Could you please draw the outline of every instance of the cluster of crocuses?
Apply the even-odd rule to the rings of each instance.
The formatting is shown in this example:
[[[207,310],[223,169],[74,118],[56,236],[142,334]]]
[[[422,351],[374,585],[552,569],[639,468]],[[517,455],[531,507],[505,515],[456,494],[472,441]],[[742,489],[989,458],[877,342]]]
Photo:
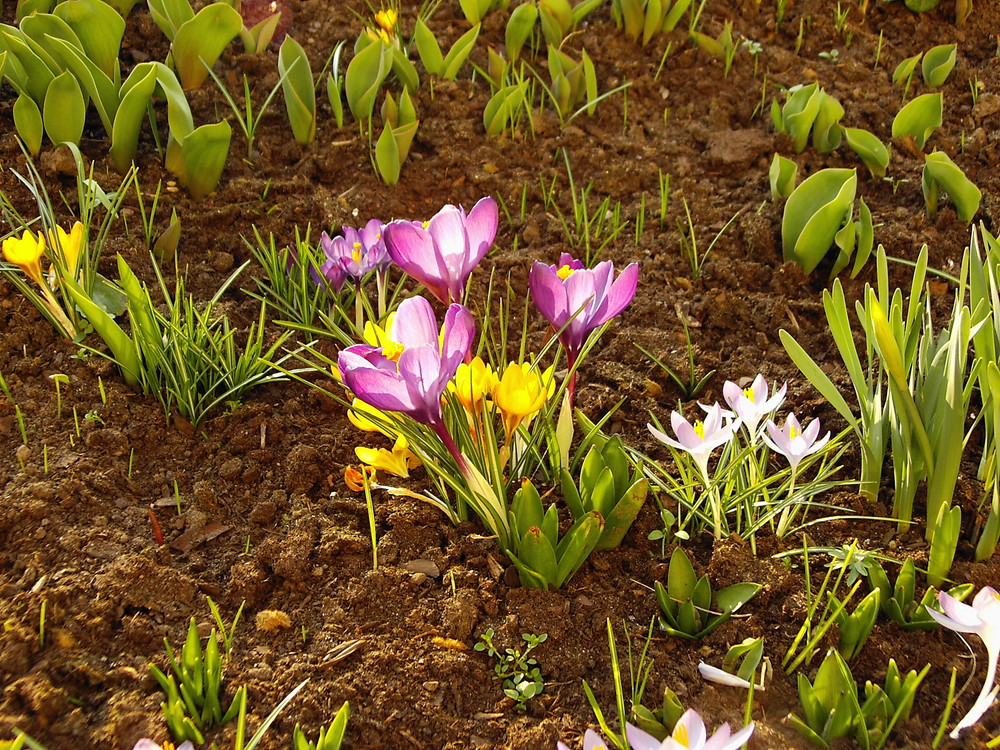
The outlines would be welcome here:
[[[462,304],[470,275],[491,247],[497,228],[497,203],[490,197],[481,199],[468,214],[460,207],[447,205],[425,224],[398,220],[384,226],[372,221],[362,230],[345,229],[344,236],[331,240],[325,236],[322,244],[328,260],[321,269],[332,285],[350,277],[356,280],[379,268],[385,256],[424,287],[448,309],[440,331],[431,304],[421,296],[404,301],[383,327],[366,325],[366,342],[345,349],[338,358],[339,374],[357,400],[380,412],[399,412],[432,429],[464,474],[471,469],[447,427],[441,401],[449,389],[466,409],[473,429],[485,398],[501,415],[508,449],[516,430],[538,412],[555,389],[551,369],[544,372],[526,362],[509,363],[501,374],[471,352],[476,329],[470,311]],[[637,289],[638,265],[630,264],[616,278],[613,263],[606,261],[591,269],[565,253],[555,265],[534,262],[530,275],[531,297],[566,351],[570,374],[567,389],[572,399],[576,368],[589,337],[629,305]],[[397,441],[392,451],[358,453],[365,462],[404,476],[416,459],[389,420],[354,420],[363,429],[378,429]]]
[[[785,494],[789,500],[793,497],[795,482],[800,463],[807,457],[820,451],[830,440],[830,432],[820,438],[820,420],[814,419],[803,429],[794,412],[787,416],[781,428],[771,418],[784,401],[786,390],[785,383],[773,393],[763,375],[758,375],[749,387],[743,388],[729,380],[724,384],[723,394],[729,410],[717,402],[709,406],[699,404],[707,417],[691,422],[675,411],[671,413],[671,424],[675,437],[670,437],[652,423],[647,427],[657,439],[690,458],[696,470],[694,477],[704,488],[716,535],[722,536],[728,504],[716,492],[714,477],[709,468],[710,457],[716,449],[731,443],[742,427],[746,444],[751,449],[747,457],[756,461],[755,450],[762,444],[785,458],[791,470]],[[791,504],[786,506],[777,525],[777,534],[783,535],[794,515]]]

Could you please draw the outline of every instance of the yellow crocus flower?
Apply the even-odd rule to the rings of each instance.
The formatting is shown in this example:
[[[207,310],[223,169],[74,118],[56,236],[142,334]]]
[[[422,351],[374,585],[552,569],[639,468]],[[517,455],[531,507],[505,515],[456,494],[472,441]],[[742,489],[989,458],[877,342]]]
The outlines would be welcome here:
[[[460,364],[453,380],[449,385],[449,390],[454,393],[470,415],[480,415],[483,399],[495,389],[498,383],[497,375],[493,369],[477,356],[469,363]]]
[[[358,446],[354,449],[359,460],[373,469],[385,471],[396,476],[405,478],[409,476],[409,470],[420,465],[419,459],[409,450],[407,441],[399,435],[391,451],[384,449],[376,449]]]
[[[84,226],[79,222],[75,222],[68,234],[61,227],[57,225],[54,233],[48,233],[48,244],[50,248],[58,247],[61,251],[65,267],[66,275],[72,278],[76,277],[80,262],[83,243]]]
[[[387,331],[392,331],[395,313],[391,313],[387,318],[385,329],[370,320],[365,323],[363,336],[364,342],[372,346],[381,347],[384,356],[394,361],[398,360],[404,348],[401,344],[391,339]]]
[[[520,424],[527,418],[533,415],[543,407],[548,396],[549,388],[543,376],[528,363],[510,363],[492,393],[494,402],[501,411],[508,440]]]
[[[391,8],[389,9],[382,9],[375,14],[375,22],[386,35],[390,36],[394,35],[396,26],[398,21],[398,11]]]
[[[14,236],[5,239],[2,244],[2,253],[9,262],[18,266],[26,275],[37,283],[40,287],[45,288],[41,267],[41,258],[45,251],[46,245],[44,235],[35,236],[30,230],[25,230],[21,238]]]

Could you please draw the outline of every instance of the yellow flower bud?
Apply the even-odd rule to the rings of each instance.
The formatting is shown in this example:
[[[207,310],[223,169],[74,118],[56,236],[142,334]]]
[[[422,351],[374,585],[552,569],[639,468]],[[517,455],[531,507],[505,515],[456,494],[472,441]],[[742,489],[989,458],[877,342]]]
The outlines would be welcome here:
[[[48,244],[50,248],[49,255],[54,261],[52,248],[58,247],[61,252],[66,274],[75,279],[80,264],[83,241],[83,225],[79,222],[75,222],[68,234],[59,226],[55,226],[55,232],[47,234]]]
[[[41,267],[41,258],[45,251],[46,244],[44,236],[40,235],[36,237],[31,231],[25,230],[21,238],[14,236],[5,239],[2,244],[2,253],[9,262],[18,266],[30,278],[40,286],[44,288],[44,282]]]
[[[537,412],[543,407],[548,396],[549,387],[538,370],[532,370],[529,363],[510,363],[493,392],[493,400],[502,413],[508,441],[513,432],[524,420]]]
[[[498,379],[493,369],[477,356],[469,363],[460,364],[453,380],[449,385],[449,390],[455,393],[457,397],[469,414],[474,415],[480,414],[484,397],[492,392],[498,383]]]

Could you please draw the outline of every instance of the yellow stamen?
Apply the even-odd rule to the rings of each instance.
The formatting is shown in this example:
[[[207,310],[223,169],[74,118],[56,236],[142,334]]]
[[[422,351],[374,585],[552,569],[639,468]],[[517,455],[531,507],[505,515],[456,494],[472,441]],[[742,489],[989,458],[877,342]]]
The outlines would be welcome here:
[[[694,422],[693,428],[696,434],[700,439],[704,440],[705,437],[704,432],[704,424],[700,419]]]
[[[356,263],[360,263],[362,256],[362,244],[356,241],[353,245],[353,249],[351,255],[352,260]]]
[[[754,393],[752,388],[747,388],[743,390],[745,396],[751,403],[755,403]]]
[[[556,272],[557,276],[564,281],[577,269],[572,268],[567,264],[559,268]]]
[[[789,439],[794,439],[801,435],[801,430],[797,429],[793,426],[789,426]]]
[[[681,723],[677,723],[671,736],[677,743],[683,747],[688,748],[690,747],[690,739],[688,731],[685,725]]]

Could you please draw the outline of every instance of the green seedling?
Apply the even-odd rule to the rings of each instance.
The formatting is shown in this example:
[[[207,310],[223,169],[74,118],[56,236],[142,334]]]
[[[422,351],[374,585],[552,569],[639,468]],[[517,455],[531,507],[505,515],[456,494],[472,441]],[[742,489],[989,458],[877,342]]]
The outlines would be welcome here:
[[[517,569],[523,586],[546,589],[562,587],[575,573],[600,542],[606,521],[597,510],[584,512],[560,540],[558,512],[554,503],[544,510],[537,490],[529,480],[524,480],[514,497],[509,514],[509,522],[513,535],[514,548],[505,550]]]
[[[241,603],[228,629],[218,607],[212,599],[208,597],[207,602],[220,633],[223,639],[224,655],[227,659],[231,656],[234,640],[235,630],[245,607],[245,601]]]
[[[842,132],[839,122],[845,113],[838,101],[826,93],[816,82],[807,86],[795,86],[787,90],[787,97],[784,106],[780,106],[776,100],[772,101],[771,112],[772,122],[778,132],[786,133],[792,136],[796,153],[802,153],[809,141],[811,135],[813,148],[820,153],[830,153],[840,145]]]
[[[924,54],[921,66],[922,75],[925,85],[929,88],[939,88],[944,84],[956,64],[957,50],[956,44],[934,46]]]
[[[454,81],[458,73],[474,48],[480,31],[480,23],[476,23],[455,42],[446,54],[442,52],[436,38],[421,18],[417,19],[413,38],[419,56],[429,74],[437,76],[443,80]]]
[[[480,641],[475,644],[474,649],[485,653],[495,660],[493,680],[501,682],[504,694],[515,702],[515,707],[522,711],[526,710],[526,703],[532,698],[542,693],[544,689],[544,680],[537,660],[529,655],[542,643],[547,640],[547,634],[538,635],[523,633],[521,637],[527,645],[524,650],[509,648],[500,651],[493,643],[494,630],[490,628],[480,636]]]
[[[805,719],[790,713],[786,720],[811,742],[828,747],[831,740],[841,737],[852,737],[864,748],[882,748],[895,725],[909,717],[917,690],[930,668],[929,663],[919,674],[913,669],[903,677],[894,660],[890,659],[884,688],[867,681],[864,688],[865,699],[863,703],[859,700],[858,688],[850,669],[837,651],[830,649],[812,683],[803,673],[798,676],[798,691]]]
[[[769,180],[772,200],[776,201],[780,198],[788,198],[796,187],[798,167],[797,163],[776,153],[769,168]]]
[[[57,419],[61,418],[62,403],[61,398],[61,385],[68,385],[70,381],[69,376],[61,373],[57,373],[49,376],[49,379],[52,380],[55,386],[57,399]]]
[[[698,640],[707,636],[724,623],[762,588],[760,584],[750,582],[735,584],[713,593],[706,573],[698,579],[689,558],[680,547],[676,547],[671,556],[666,587],[658,581],[655,585],[656,596],[661,612],[660,625],[668,634],[691,640]]]
[[[612,15],[619,28],[634,41],[641,41],[643,46],[647,45],[652,39],[660,34],[674,30],[683,15],[691,7],[691,0],[638,0],[614,0],[612,7]]]
[[[835,243],[839,251],[831,273],[831,278],[845,268],[857,251],[853,274],[857,273],[870,256],[873,242],[873,228],[871,214],[863,200],[860,201],[860,215],[857,221],[853,220],[857,178],[856,170],[827,168],[816,172],[801,183],[791,194],[785,204],[782,222],[782,243],[784,260],[796,262],[807,274],[812,272]]]
[[[408,91],[405,87],[397,102],[391,95],[387,93],[381,111],[384,128],[375,146],[373,160],[378,174],[386,184],[394,184],[398,181],[403,163],[406,159],[419,123],[413,103]]]
[[[244,51],[249,54],[262,54],[270,45],[281,19],[281,11],[277,10],[250,28],[244,24],[239,33],[239,37],[244,47]]]
[[[610,438],[604,437],[603,445],[593,444],[580,466],[579,483],[575,482],[569,468],[563,467],[561,479],[561,489],[575,522],[583,519],[592,512],[597,512],[604,520],[604,528],[594,549],[605,550],[618,547],[638,514],[648,494],[648,481],[641,473],[641,468],[632,468],[620,437],[615,436]]]
[[[174,68],[184,89],[189,90],[200,87],[208,77],[208,71],[217,61],[230,42],[238,36],[243,28],[242,18],[234,8],[224,2],[215,2],[207,5],[177,28],[172,38],[168,64]]]
[[[717,37],[712,37],[698,31],[693,30],[689,32],[691,38],[700,49],[711,56],[724,61],[724,76],[728,77],[737,51],[739,50],[739,46],[734,40],[732,32],[732,22],[727,20],[723,25],[723,29]]]
[[[299,724],[295,725],[293,732],[293,744],[294,750],[340,750],[343,740],[350,714],[350,705],[346,700],[337,711],[333,720],[327,727],[321,727],[317,740],[313,742],[309,740]]]
[[[908,559],[902,564],[894,584],[891,584],[882,565],[876,560],[870,561],[867,577],[872,589],[880,591],[880,609],[884,616],[895,622],[906,631],[923,630],[928,631],[938,629],[939,625],[927,612],[927,608],[937,608],[938,592],[934,587],[929,587],[920,600],[915,599],[916,568],[912,559]],[[963,602],[971,593],[974,588],[972,584],[963,584],[948,590],[948,594]]]
[[[150,670],[167,698],[161,705],[170,731],[177,742],[189,740],[200,745],[205,742],[203,730],[223,726],[236,718],[241,706],[245,709],[246,687],[239,688],[229,708],[223,712],[221,700],[222,680],[222,666],[216,633],[213,627],[205,649],[201,646],[196,619],[192,617],[184,646],[178,659],[166,638],[165,645],[173,672],[168,675],[151,663]]]
[[[294,59],[281,75],[256,112],[254,111],[249,78],[243,74],[243,108],[238,105],[221,79],[209,68],[209,74],[221,92],[247,142],[247,159],[252,158],[257,129],[278,91],[284,85],[289,73],[300,63]],[[305,107],[288,106],[288,96],[293,97],[293,105],[298,92],[294,90],[286,93],[286,108],[291,124],[293,116],[306,118]],[[309,124],[296,120],[292,126],[294,134],[296,128],[308,130]]]
[[[848,661],[853,660],[861,651],[873,628],[879,610],[880,596],[880,591],[876,589],[871,592],[861,600],[853,612],[849,613],[846,608],[841,609],[836,618],[837,624],[840,632],[838,646],[838,652]],[[831,592],[830,598],[835,608],[839,608],[839,602]]]

